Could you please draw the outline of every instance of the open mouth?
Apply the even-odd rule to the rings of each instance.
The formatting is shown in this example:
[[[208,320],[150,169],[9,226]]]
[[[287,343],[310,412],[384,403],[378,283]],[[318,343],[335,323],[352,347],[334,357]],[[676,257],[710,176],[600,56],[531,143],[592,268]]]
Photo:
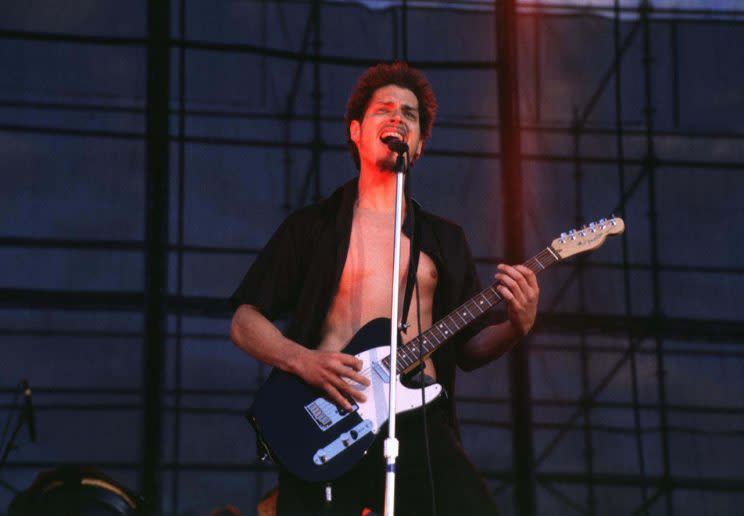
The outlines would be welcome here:
[[[384,129],[380,134],[380,140],[383,141],[401,141],[401,142],[405,141],[405,134],[401,131],[397,129],[390,128],[388,129]]]

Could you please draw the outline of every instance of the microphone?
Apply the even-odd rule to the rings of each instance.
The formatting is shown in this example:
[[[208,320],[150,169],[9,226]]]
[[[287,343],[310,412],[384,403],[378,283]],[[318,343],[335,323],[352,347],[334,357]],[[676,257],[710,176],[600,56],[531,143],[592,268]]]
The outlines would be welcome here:
[[[28,425],[30,438],[32,442],[37,443],[37,438],[35,420],[35,416],[32,399],[32,391],[27,380],[23,379],[23,392],[25,404],[26,417]]]
[[[382,138],[382,142],[386,144],[390,150],[400,154],[408,153],[409,149],[407,143],[392,136],[389,136]]]

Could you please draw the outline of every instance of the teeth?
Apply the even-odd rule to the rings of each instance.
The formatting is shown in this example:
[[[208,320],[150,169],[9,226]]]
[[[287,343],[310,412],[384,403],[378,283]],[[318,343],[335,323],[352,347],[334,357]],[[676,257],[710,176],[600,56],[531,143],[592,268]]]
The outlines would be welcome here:
[[[384,131],[381,135],[381,138],[393,137],[394,138],[401,141],[403,140],[403,136],[399,133],[393,130],[386,130],[388,131]]]

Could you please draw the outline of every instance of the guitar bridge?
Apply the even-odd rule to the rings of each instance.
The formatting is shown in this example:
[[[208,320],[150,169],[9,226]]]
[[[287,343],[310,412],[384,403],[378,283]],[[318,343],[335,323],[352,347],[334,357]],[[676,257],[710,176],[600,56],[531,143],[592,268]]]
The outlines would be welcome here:
[[[326,398],[319,397],[304,407],[311,418],[323,432],[341,420],[348,416],[349,412],[341,408],[330,402]],[[351,400],[353,411],[358,410],[358,405]]]

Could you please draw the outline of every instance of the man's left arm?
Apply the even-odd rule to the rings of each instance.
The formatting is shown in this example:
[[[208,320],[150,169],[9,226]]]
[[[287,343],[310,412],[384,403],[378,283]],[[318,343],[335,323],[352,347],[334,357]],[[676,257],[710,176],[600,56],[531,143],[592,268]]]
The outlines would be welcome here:
[[[512,349],[532,328],[536,317],[539,294],[539,287],[534,272],[522,265],[512,266],[501,264],[495,277],[499,284],[497,289],[507,303],[507,318],[504,322],[486,327],[463,344],[459,356],[459,364],[462,369],[468,371],[482,366],[498,358]]]

